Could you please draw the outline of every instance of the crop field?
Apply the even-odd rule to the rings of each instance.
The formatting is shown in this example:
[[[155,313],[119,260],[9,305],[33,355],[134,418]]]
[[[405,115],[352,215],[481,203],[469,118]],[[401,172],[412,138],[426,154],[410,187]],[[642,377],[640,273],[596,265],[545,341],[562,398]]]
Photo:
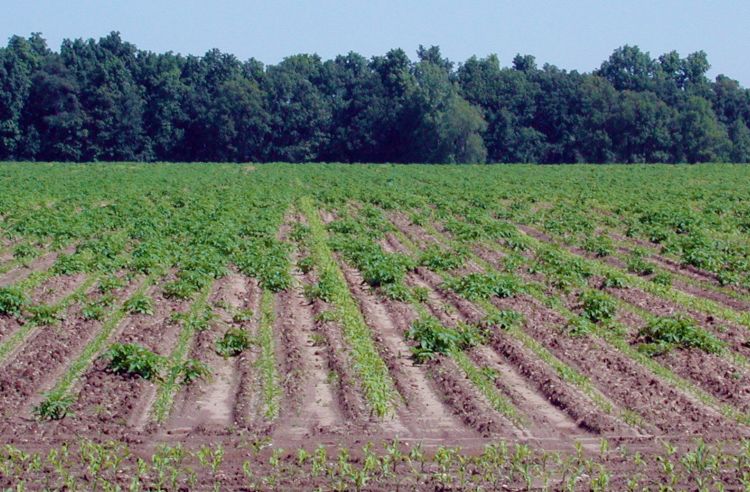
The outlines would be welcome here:
[[[750,168],[739,165],[655,166],[478,166],[131,164],[18,164],[0,165],[0,487],[14,489],[121,490],[313,490],[730,490],[750,488]]]

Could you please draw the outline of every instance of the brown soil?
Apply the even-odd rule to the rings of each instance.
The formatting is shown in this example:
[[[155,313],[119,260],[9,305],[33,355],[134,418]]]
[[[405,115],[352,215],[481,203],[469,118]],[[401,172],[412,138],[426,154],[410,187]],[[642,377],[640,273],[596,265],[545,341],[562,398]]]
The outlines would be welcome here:
[[[81,285],[87,278],[87,274],[79,273],[80,274],[57,276],[52,277],[44,282],[32,292],[30,297],[35,304],[53,305],[59,302]]]
[[[652,376],[650,372],[601,340],[588,338],[572,338],[562,335],[557,328],[564,325],[567,321],[527,296],[509,299],[494,299],[494,303],[499,307],[514,309],[522,298],[533,303],[534,308],[516,309],[527,316],[525,328],[528,332],[565,362],[577,368],[590,377],[602,392],[620,405],[634,410],[651,424],[656,425],[662,432],[671,433],[679,432],[700,433],[702,425],[711,430],[703,435],[711,434],[717,437],[729,435],[722,425],[731,425],[719,414]],[[526,227],[527,232],[542,240],[550,240],[547,235]],[[548,311],[548,319],[529,320],[530,315],[539,316],[541,310]],[[698,426],[690,424],[702,420],[707,422]],[[551,328],[540,329],[546,324]],[[609,374],[606,369],[613,370],[613,374]]]
[[[479,437],[475,432],[463,425],[438,395],[434,385],[422,369],[414,364],[409,347],[404,340],[404,335],[416,315],[407,305],[376,298],[364,284],[360,274],[356,270],[341,262],[342,267],[351,292],[357,300],[366,321],[373,333],[373,337],[386,364],[405,405],[399,405],[397,415],[401,425],[405,427],[406,433],[398,436],[420,439],[439,439],[458,440]]]
[[[659,362],[669,368],[681,377],[694,381],[701,388],[723,402],[730,404],[744,412],[750,411],[750,377],[745,369],[738,367],[719,355],[706,353],[698,349],[682,349],[677,348],[654,358]],[[638,329],[646,324],[641,317],[634,313],[627,311],[618,314],[617,320],[628,329],[628,334],[633,345],[641,342],[638,336]]]
[[[737,434],[737,427],[711,409],[707,408],[653,376],[650,372],[604,342],[592,337],[569,337],[559,332],[559,327],[564,326],[566,320],[526,295],[520,295],[514,298],[494,300],[495,305],[502,309],[513,309],[525,315],[525,331],[535,338],[556,356],[591,379],[598,389],[620,406],[633,410],[664,433],[692,434],[717,437],[733,436]]]
[[[234,421],[238,427],[245,429],[257,428],[262,425],[260,417],[260,399],[258,389],[258,383],[255,372],[255,364],[258,354],[258,347],[254,346],[250,349],[244,351],[237,356],[236,364],[239,378],[233,414]],[[244,309],[251,309],[254,315],[252,320],[243,325],[253,335],[257,334],[257,328],[260,318],[261,290],[256,280],[250,278],[245,287],[245,298]]]
[[[139,426],[147,421],[149,404],[156,392],[156,385],[139,377],[130,377],[112,373],[107,368],[107,362],[99,358],[83,377],[80,386],[79,398],[72,408],[74,414],[69,423],[81,426],[90,425],[112,427]],[[186,311],[189,301],[166,299],[160,289],[153,287],[146,292],[154,298],[154,315],[135,314],[128,316],[120,325],[112,339],[120,343],[135,343],[166,357],[175,341],[179,330],[179,324],[170,320],[171,314]]]
[[[285,356],[287,369],[285,381],[285,400],[282,405],[283,411],[273,435],[274,442],[286,443],[294,441],[303,441],[314,436],[330,435],[343,433],[347,426],[340,407],[337,392],[328,375],[329,362],[316,337],[320,336],[316,329],[312,304],[307,301],[302,292],[302,286],[312,281],[295,267],[293,271],[295,281],[294,288],[279,294],[279,307],[280,331],[283,338],[283,348],[289,355]],[[296,251],[292,258],[293,264],[300,258]]]
[[[678,314],[687,314],[696,321],[699,325],[727,343],[732,350],[746,357],[750,357],[750,347],[748,343],[750,339],[750,333],[747,328],[694,310],[684,308],[670,301],[652,295],[636,288],[626,288],[624,289],[606,289],[610,294],[628,303],[643,309],[656,316],[674,316]]]
[[[75,303],[68,311],[65,318],[59,326],[40,327],[10,360],[3,369],[0,381],[0,413],[19,416],[31,419],[33,407],[42,401],[43,393],[53,388],[58,379],[63,375],[70,361],[77,356],[101,327],[101,322],[93,320],[85,320],[80,313],[81,306]],[[133,282],[124,288],[113,293],[120,298],[126,298],[138,287],[138,282]]]
[[[224,358],[216,353],[216,342],[230,326],[237,324],[232,321],[232,310],[245,308],[248,280],[239,273],[230,273],[216,282],[215,292],[208,301],[215,306],[214,313],[220,318],[211,324],[209,328],[196,334],[194,345],[189,357],[200,361],[210,368],[211,376],[208,380],[201,380],[185,387],[175,398],[174,411],[166,425],[171,434],[211,430],[221,431],[231,428],[235,425],[234,411],[235,399],[239,385],[237,358]]]
[[[0,287],[4,287],[21,281],[25,279],[32,273],[36,271],[44,271],[49,269],[56,261],[60,253],[58,252],[51,252],[35,258],[28,266],[20,266],[0,275]],[[69,255],[75,251],[75,247],[71,246],[62,252]]]

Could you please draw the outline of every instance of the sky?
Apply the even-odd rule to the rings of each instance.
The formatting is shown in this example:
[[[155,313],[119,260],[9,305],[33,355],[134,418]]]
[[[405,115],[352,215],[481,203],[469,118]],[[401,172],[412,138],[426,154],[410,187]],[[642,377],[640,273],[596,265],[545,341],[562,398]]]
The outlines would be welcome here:
[[[97,38],[118,30],[123,39],[144,50],[201,55],[214,47],[244,60],[253,57],[271,65],[294,53],[318,53],[324,60],[353,50],[368,57],[383,54],[392,48],[403,48],[413,59],[419,45],[439,45],[443,54],[454,61],[462,61],[473,55],[497,54],[502,64],[509,66],[515,53],[535,55],[540,66],[546,62],[568,70],[593,71],[619,46],[633,43],[654,56],[676,49],[682,56],[703,49],[711,62],[710,78],[722,73],[740,81],[743,86],[750,87],[750,28],[750,0],[547,0],[461,0],[331,0],[309,1],[277,0],[2,0],[0,36],[5,42],[12,34],[27,36],[32,32],[41,32],[55,51],[64,38]]]

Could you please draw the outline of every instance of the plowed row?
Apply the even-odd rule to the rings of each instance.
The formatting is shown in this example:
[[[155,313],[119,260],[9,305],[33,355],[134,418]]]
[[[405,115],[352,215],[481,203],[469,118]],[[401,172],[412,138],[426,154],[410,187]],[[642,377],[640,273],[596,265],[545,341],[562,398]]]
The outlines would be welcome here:
[[[0,287],[16,289],[28,297],[22,315],[0,314],[0,440],[5,444],[41,453],[83,439],[127,443],[135,456],[151,456],[161,443],[224,451],[220,473],[201,472],[194,485],[217,483],[229,488],[246,484],[274,488],[274,483],[252,481],[243,467],[251,454],[261,474],[268,474],[276,450],[286,450],[290,467],[297,449],[359,449],[367,443],[389,443],[439,454],[449,445],[474,456],[500,442],[528,445],[533,449],[598,457],[610,466],[611,483],[622,487],[633,474],[632,462],[607,454],[603,442],[655,457],[669,441],[686,453],[701,439],[739,449],[750,433],[750,325],[746,316],[750,292],[719,284],[714,275],[653,252],[649,261],[674,275],[671,287],[652,287],[651,277],[634,274],[617,254],[597,256],[528,224],[488,213],[485,223],[461,213],[436,213],[429,194],[395,211],[353,185],[344,199],[328,200],[307,183],[303,193],[291,193],[275,205],[262,232],[253,230],[252,214],[263,209],[260,198],[236,223],[213,227],[211,218],[193,236],[174,231],[174,243],[187,249],[201,233],[221,253],[222,231],[238,232],[219,262],[225,268],[186,296],[174,296],[174,285],[184,279],[200,247],[161,268],[134,270],[129,262],[142,239],[133,238],[118,255],[130,259],[108,271],[89,268],[62,274],[61,260],[84,251],[80,245],[61,251],[43,245],[39,257],[21,266],[4,257],[9,269],[0,275]],[[655,319],[685,315],[722,345],[716,353],[678,345],[655,355],[642,351],[642,328]],[[105,353],[112,344],[135,344],[156,354],[172,369],[189,360],[201,364],[209,372],[188,383],[171,371],[153,379],[114,372]],[[477,339],[416,357],[415,325],[432,319],[447,333],[475,332]],[[570,332],[571,322],[586,316],[580,297],[589,290],[604,293],[617,307],[610,323],[589,323],[584,334]],[[455,287],[457,280],[484,276],[512,281],[514,292],[478,294]],[[581,280],[565,284],[543,259],[551,247],[556,259],[587,269]],[[220,356],[217,342],[232,329],[246,333],[252,343],[236,354]],[[64,396],[65,412],[53,418],[40,418],[40,407],[57,392]],[[292,488],[326,483],[289,470],[281,482]],[[0,478],[0,485],[11,485],[25,476],[34,481],[53,473],[28,470]],[[425,260],[425,250],[461,260],[442,268]],[[490,231],[499,223],[505,228],[501,235],[461,236],[461,227]],[[153,304],[147,312],[136,312],[128,302],[143,295]],[[206,217],[231,218],[218,202],[206,207]],[[263,177],[265,187],[295,173],[288,169]],[[393,277],[373,279],[372,264],[394,269]],[[620,253],[628,255],[637,242],[619,235]],[[280,270],[263,259],[283,250]],[[603,284],[615,272],[625,279],[619,288]],[[257,244],[260,255],[244,256],[243,244]],[[417,487],[440,488],[434,476]],[[96,318],[87,314],[94,304],[103,309]],[[42,308],[50,308],[53,319],[41,319]],[[286,276],[282,286],[272,283],[275,274]],[[368,451],[359,451],[353,462],[362,463]],[[104,287],[113,277],[120,281],[112,290]],[[299,457],[298,470],[313,465]],[[380,485],[389,489],[394,483],[382,477]],[[719,481],[736,482],[736,478],[717,475]],[[365,370],[383,364],[381,374]],[[420,193],[406,186],[400,193]],[[550,480],[565,479],[556,471]],[[691,483],[688,475],[677,482]]]

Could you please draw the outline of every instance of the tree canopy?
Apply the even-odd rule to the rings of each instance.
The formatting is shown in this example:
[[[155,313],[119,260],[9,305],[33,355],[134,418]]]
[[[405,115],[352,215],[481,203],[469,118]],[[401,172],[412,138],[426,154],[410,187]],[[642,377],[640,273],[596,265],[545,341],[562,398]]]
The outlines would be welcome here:
[[[325,61],[315,54],[297,54],[269,67],[254,59],[244,61],[215,49],[200,57],[144,51],[125,41],[116,32],[97,40],[64,40],[58,53],[49,49],[41,35],[13,36],[0,51],[0,160],[96,161],[101,160],[260,162],[266,161],[409,162],[442,163],[524,162],[747,162],[750,158],[750,91],[723,74],[712,81],[706,75],[710,67],[706,54],[701,51],[682,57],[674,51],[655,58],[635,46],[621,46],[591,74],[569,71],[547,64],[539,68],[533,56],[517,54],[506,68],[496,54],[456,63],[444,57],[438,46],[420,46],[413,61],[401,48],[368,59],[354,52]]]

